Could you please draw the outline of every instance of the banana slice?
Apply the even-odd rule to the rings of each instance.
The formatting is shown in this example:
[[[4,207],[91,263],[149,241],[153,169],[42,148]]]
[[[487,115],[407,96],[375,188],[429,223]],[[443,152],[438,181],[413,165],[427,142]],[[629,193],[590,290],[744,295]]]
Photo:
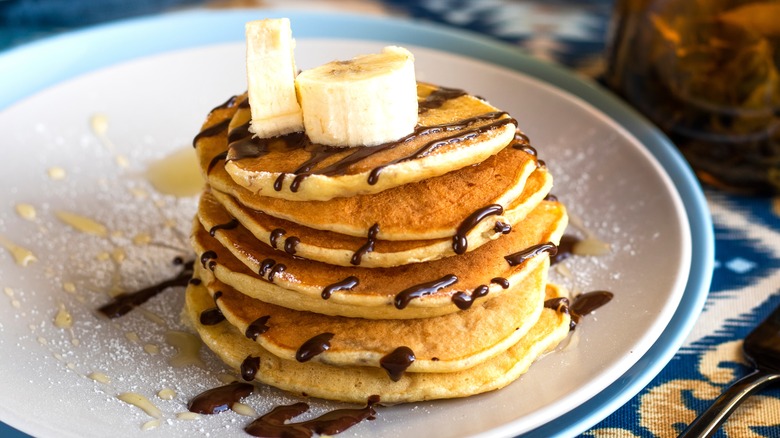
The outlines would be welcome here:
[[[334,61],[301,73],[295,80],[303,111],[303,122],[307,136],[314,143],[330,146],[341,147],[372,146],[397,140],[413,132],[418,116],[417,89],[414,68],[414,57],[407,49],[391,46],[384,48],[381,53],[360,56],[348,61]]]
[[[252,21],[246,24],[247,55],[246,55],[248,94],[251,111],[251,122],[250,131],[260,138],[272,137],[303,130],[302,112],[296,96],[295,83],[296,69],[293,52],[294,47],[289,18]]]

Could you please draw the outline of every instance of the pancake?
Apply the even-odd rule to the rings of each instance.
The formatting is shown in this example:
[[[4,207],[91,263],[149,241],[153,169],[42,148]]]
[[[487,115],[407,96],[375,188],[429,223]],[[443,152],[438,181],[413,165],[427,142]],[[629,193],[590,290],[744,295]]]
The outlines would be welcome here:
[[[323,333],[330,333],[329,349],[315,356],[310,360],[337,366],[363,366],[380,367],[381,358],[400,347],[410,348],[416,359],[407,370],[411,372],[451,372],[469,368],[504,351],[516,343],[535,323],[543,307],[549,258],[542,258],[544,262],[535,267],[523,280],[496,298],[482,299],[466,310],[438,317],[409,320],[375,320],[328,316],[309,312],[295,311],[251,298],[218,281],[204,283],[222,314],[242,333],[253,333],[253,322],[262,319],[264,332],[258,336],[255,331],[256,341],[266,350],[283,359],[295,360],[297,351],[307,341]]]
[[[214,306],[214,301],[203,286],[189,285],[186,291],[185,314],[206,345],[230,367],[238,371],[246,358],[258,358],[260,364],[254,380],[294,393],[334,400],[362,403],[371,395],[379,395],[383,403],[396,403],[468,396],[501,388],[520,377],[537,357],[552,349],[569,334],[569,315],[547,308],[543,309],[536,323],[523,338],[504,352],[466,370],[449,373],[404,373],[398,381],[392,381],[384,370],[372,367],[339,367],[310,361],[303,363],[278,357],[242,334],[231,324],[202,325],[199,321],[200,313]],[[547,298],[559,297],[560,290],[547,286]]]
[[[353,266],[355,254],[366,244],[366,238],[349,236],[333,232],[312,229],[243,206],[233,197],[212,188],[204,193],[200,200],[198,215],[205,228],[211,230],[215,227],[231,226],[234,221],[220,222],[214,218],[224,218],[220,210],[224,209],[244,226],[259,240],[278,250],[283,250],[304,258],[341,266]],[[537,169],[530,176],[523,192],[502,214],[486,216],[472,227],[464,236],[466,244],[464,251],[471,251],[500,236],[506,231],[506,225],[515,226],[547,195],[552,184],[552,176],[544,169]],[[361,267],[389,267],[435,260],[456,254],[453,237],[439,239],[404,241],[377,241],[373,250],[362,255],[360,262]],[[381,229],[384,222],[377,221]]]
[[[513,140],[518,122],[481,99],[465,94],[457,97],[428,84],[418,84],[418,95],[421,111],[418,116],[418,125],[414,133],[397,141],[369,147],[339,148],[312,144],[302,132],[269,139],[253,138],[249,131],[250,109],[245,96],[239,98],[247,103],[237,105],[237,110],[232,115],[228,136],[231,143],[227,155],[226,170],[237,184],[252,192],[270,197],[301,201],[328,200],[333,198],[378,193],[387,189],[437,176],[481,162],[500,151]],[[209,118],[203,128],[220,123]],[[435,101],[437,106],[425,104],[428,97]]]
[[[546,242],[558,243],[567,223],[566,211],[561,203],[543,201],[516,227],[508,234],[487,243],[474,251],[425,263],[419,263],[389,268],[342,267],[299,258],[282,251],[278,251],[259,241],[240,224],[234,228],[217,230],[213,238],[196,219],[193,228],[192,243],[204,266],[209,266],[219,280],[252,297],[270,303],[295,309],[327,314],[375,319],[404,319],[437,316],[458,311],[453,297],[473,294],[476,289],[487,286],[490,296],[504,292],[503,283],[509,288],[521,280],[543,257],[531,257],[523,263],[513,266],[503,257],[534,248]],[[351,278],[355,280],[352,287],[339,290],[322,299],[323,292]],[[420,290],[428,288],[420,297],[412,298],[412,290]],[[223,209],[224,217],[216,219],[223,223],[232,219]],[[312,298],[304,302],[296,299],[304,297]]]
[[[196,149],[203,174],[211,186],[220,191],[234,196],[240,204],[266,214],[311,228],[330,231],[357,237],[365,237],[378,218],[382,218],[378,237],[384,240],[424,240],[451,237],[460,223],[471,213],[488,205],[497,204],[506,207],[522,193],[527,178],[536,167],[536,159],[523,148],[521,143],[516,143],[520,148],[509,147],[479,165],[466,167],[456,172],[387,190],[377,194],[337,198],[327,201],[297,202],[255,194],[235,183],[225,169],[225,158],[228,146],[227,136],[214,134],[198,138]],[[229,120],[236,108],[217,108],[209,115],[207,134]]]

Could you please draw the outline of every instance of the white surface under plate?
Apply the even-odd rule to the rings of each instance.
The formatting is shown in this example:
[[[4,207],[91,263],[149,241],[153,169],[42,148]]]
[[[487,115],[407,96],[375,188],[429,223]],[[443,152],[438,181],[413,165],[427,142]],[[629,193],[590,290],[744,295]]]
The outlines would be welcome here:
[[[168,362],[176,350],[164,341],[167,330],[185,330],[179,321],[182,289],[167,291],[125,317],[110,321],[96,316],[95,308],[107,301],[110,289],[136,290],[170,276],[178,270],[170,261],[176,256],[189,257],[186,236],[196,199],[158,194],[144,176],[148,164],[188,147],[209,109],[245,89],[243,43],[230,43],[181,50],[142,58],[81,75],[29,97],[0,112],[0,127],[5,143],[0,169],[3,194],[0,204],[0,236],[33,252],[38,260],[22,268],[7,250],[0,251],[0,348],[0,420],[37,436],[244,436],[243,428],[251,419],[232,412],[190,420],[176,418],[192,395],[221,383],[216,376],[226,369],[204,348],[205,369],[195,367],[173,368]],[[574,277],[556,277],[574,291],[610,290],[616,299],[581,322],[568,347],[542,358],[518,381],[504,389],[465,399],[429,402],[380,408],[376,421],[363,422],[344,434],[382,437],[449,436],[523,433],[548,422],[591,399],[615,381],[650,349],[667,326],[684,292],[691,264],[691,229],[681,199],[666,173],[644,147],[616,123],[582,100],[521,73],[438,51],[407,45],[416,54],[418,79],[469,90],[514,115],[555,176],[554,192],[588,231],[612,246],[611,254],[600,257],[573,257],[563,262]],[[301,68],[378,50],[383,42],[301,38],[295,55]],[[142,393],[163,411],[163,421],[156,429],[140,431],[151,416],[115,397],[122,392]],[[55,216],[58,211],[72,212],[105,224],[109,234],[103,237],[73,230]],[[296,399],[266,387],[244,401],[259,413]],[[74,321],[71,329],[60,329],[53,323],[60,307],[68,310]],[[107,121],[106,138],[97,135],[91,122],[96,114]],[[31,221],[16,212],[21,203],[35,207],[37,216]],[[313,400],[311,416],[337,405]],[[164,387],[177,391],[173,400],[160,400],[156,395]],[[85,377],[97,371],[111,378],[107,385]],[[51,178],[50,169],[64,169],[64,179]],[[139,340],[127,338],[134,331]]]

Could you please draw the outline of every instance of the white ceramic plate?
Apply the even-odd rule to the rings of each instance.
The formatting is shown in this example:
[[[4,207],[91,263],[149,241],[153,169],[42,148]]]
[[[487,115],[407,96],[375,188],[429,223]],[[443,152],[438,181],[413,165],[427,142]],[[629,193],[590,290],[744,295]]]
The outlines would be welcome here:
[[[188,48],[145,56],[82,74],[20,100],[0,112],[0,127],[5,143],[0,169],[4,194],[0,203],[0,236],[33,252],[38,260],[22,268],[8,251],[0,250],[0,346],[5,357],[0,364],[0,420],[36,436],[190,436],[196,433],[242,436],[248,418],[229,412],[193,421],[176,418],[192,395],[217,384],[223,366],[204,350],[205,368],[174,368],[167,362],[176,350],[165,342],[165,331],[184,329],[178,320],[182,291],[167,291],[130,315],[110,322],[95,316],[94,308],[105,302],[110,288],[138,289],[174,274],[173,256],[188,256],[186,236],[195,201],[157,193],[144,176],[149,164],[187,148],[209,109],[245,89],[242,42],[204,45],[200,34]],[[549,435],[577,432],[601,419],[640,389],[669,360],[697,315],[708,286],[712,239],[701,196],[688,171],[660,136],[630,114],[630,123],[619,123],[603,113],[605,94],[589,89],[579,95],[597,94],[601,110],[569,93],[525,74],[478,60],[423,47],[433,41],[390,32],[399,26],[445,38],[448,34],[399,22],[336,15],[292,14],[294,31],[306,24],[328,27],[324,34],[348,39],[299,36],[296,57],[301,68],[377,50],[387,43],[404,43],[416,54],[418,79],[466,89],[516,116],[556,178],[554,192],[587,230],[613,246],[608,256],[571,258],[564,263],[575,275],[557,278],[574,290],[608,289],[616,298],[579,326],[569,347],[541,359],[523,378],[503,390],[470,398],[382,408],[376,421],[362,423],[349,431],[370,436],[419,436],[510,435],[524,433]],[[154,33],[201,26],[203,21],[241,23],[258,14],[182,14],[118,26],[122,34],[135,34],[155,54]],[[156,429],[140,432],[150,416],[115,398],[118,393],[143,393],[162,410],[164,421]],[[75,231],[55,216],[62,211],[76,213],[106,225],[107,237]],[[294,399],[265,388],[245,402],[259,412]],[[580,83],[556,69],[525,60],[528,73],[548,72],[554,82]],[[99,44],[116,37],[116,27],[91,31],[79,37]],[[371,41],[331,30],[342,20],[360,28]],[[550,422],[586,402],[594,406],[557,427]],[[73,316],[73,328],[60,328],[53,322],[61,307]],[[28,221],[16,209],[23,203],[35,207],[36,218]],[[92,120],[97,115],[108,123],[105,138],[97,134]],[[68,40],[58,42],[66,57],[81,47]],[[165,387],[177,391],[174,400],[160,400],[155,394]],[[212,41],[240,40],[240,32],[214,35]],[[111,383],[101,383],[85,377],[94,371],[106,374]],[[313,401],[313,415],[336,405]],[[654,142],[648,150],[627,129]],[[449,49],[469,53],[472,48],[459,42]],[[50,170],[64,169],[65,179],[52,178]],[[32,91],[48,82],[33,77]]]

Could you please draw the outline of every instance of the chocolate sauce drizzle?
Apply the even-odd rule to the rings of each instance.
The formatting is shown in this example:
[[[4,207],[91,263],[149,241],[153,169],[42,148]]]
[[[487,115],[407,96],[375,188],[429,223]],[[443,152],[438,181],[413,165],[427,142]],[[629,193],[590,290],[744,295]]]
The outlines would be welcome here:
[[[219,308],[220,307],[214,307],[209,309],[204,310],[200,315],[199,320],[201,325],[208,326],[215,325],[225,320],[225,317]]]
[[[467,92],[461,89],[442,87],[440,87],[431,93],[422,101],[418,103],[418,114],[424,113],[431,109],[435,109],[440,107],[449,100],[457,98],[468,94]]]
[[[290,150],[299,149],[305,147],[307,140],[304,132],[295,132],[276,137],[268,138],[263,138],[253,137],[253,135],[249,130],[249,122],[244,124],[231,130],[228,135],[228,161],[233,161],[251,158],[259,158],[267,154],[271,151],[272,144],[277,145],[285,150]]]
[[[270,328],[267,324],[268,320],[270,319],[270,315],[265,315],[258,318],[249,324],[245,332],[245,336],[248,338],[256,341],[258,336],[268,331]]]
[[[260,357],[255,357],[248,355],[242,362],[240,366],[240,370],[242,378],[246,381],[253,381],[256,375],[259,370],[260,364]]]
[[[235,382],[208,390],[194,397],[188,404],[188,410],[192,412],[209,415],[214,414],[228,410],[233,404],[250,395],[254,391],[254,386],[248,383]]]
[[[381,367],[387,371],[388,375],[392,381],[396,382],[400,380],[406,370],[415,360],[415,353],[408,347],[402,346],[397,348],[390,353],[382,357],[379,362]]]
[[[291,173],[295,175],[290,185],[290,190],[296,193],[305,178],[314,174],[329,176],[348,174],[351,166],[375,154],[391,150],[416,138],[436,133],[460,131],[450,136],[428,142],[412,153],[376,167],[369,172],[368,183],[372,185],[377,183],[380,173],[387,166],[424,157],[445,145],[461,142],[509,124],[517,124],[516,120],[509,118],[501,118],[508,113],[498,111],[487,113],[455,122],[426,127],[418,126],[414,132],[398,140],[370,147],[355,148],[337,161],[318,170],[312,170],[318,165],[334,155],[346,152],[344,148],[311,144],[304,133],[300,132],[269,139],[252,138],[248,123],[233,129],[228,135],[228,150],[227,161],[233,161],[251,158],[259,158],[270,152],[270,144],[277,141],[284,145],[285,150],[305,149],[310,153],[310,157]],[[282,190],[286,173],[282,173],[274,183],[274,189],[278,191]],[[491,119],[492,122],[475,128],[467,129],[470,125]]]
[[[287,173],[282,172],[277,178],[274,183],[273,187],[276,192],[281,191],[283,187],[283,183]]]
[[[345,290],[351,290],[359,284],[359,279],[354,276],[350,276],[342,280],[332,284],[325,287],[321,293],[321,297],[326,300],[329,299],[334,292]]]
[[[191,278],[188,282],[188,284],[196,285],[200,285],[202,282],[202,280],[198,278]]]
[[[197,147],[198,141],[204,138],[217,136],[223,132],[228,128],[231,119],[226,119],[222,121],[200,131],[193,139],[193,148]]]
[[[224,151],[224,152],[217,154],[210,162],[207,169],[207,174],[210,174],[214,167],[221,161],[225,160],[227,156],[227,151]]]
[[[452,274],[448,274],[437,280],[416,285],[408,288],[398,293],[394,299],[394,304],[397,309],[403,309],[408,306],[412,299],[419,298],[429,295],[454,284],[458,281],[458,277]]]
[[[298,237],[292,236],[285,239],[285,241],[284,250],[289,254],[294,255],[296,252],[297,245],[300,243],[300,239]]]
[[[468,248],[468,243],[466,235],[483,220],[487,217],[493,215],[499,215],[503,214],[504,210],[502,206],[498,204],[492,204],[478,209],[472,213],[465,219],[461,223],[457,228],[456,233],[453,237],[453,242],[452,247],[454,252],[459,255],[464,254]]]
[[[225,318],[218,305],[219,298],[223,295],[223,291],[216,291],[213,296],[213,299],[215,303],[215,307],[202,311],[199,317],[200,324],[206,326],[216,325],[225,320]]]
[[[510,233],[512,229],[512,225],[499,221],[497,221],[494,226],[493,230],[497,233],[506,234]]]
[[[270,234],[269,242],[271,246],[275,249],[277,248],[277,243],[279,238],[285,234],[286,234],[286,230],[279,228],[272,230]]]
[[[401,158],[393,160],[384,165],[377,166],[369,172],[369,176],[367,181],[369,185],[375,185],[378,181],[379,176],[382,170],[388,166],[425,157],[433,152],[440,147],[450,144],[458,143],[476,137],[481,134],[501,127],[510,124],[517,124],[516,120],[511,118],[501,119],[494,122],[460,133],[427,143],[421,148],[411,154]],[[488,114],[507,114],[505,113],[493,112]]]
[[[257,437],[272,438],[311,438],[314,434],[323,435],[334,435],[344,431],[366,419],[372,420],[376,414],[374,407],[379,401],[379,396],[373,395],[368,398],[367,404],[364,408],[356,409],[340,409],[331,411],[311,420],[294,423],[288,423],[288,421],[308,411],[310,405],[301,402],[290,405],[279,406],[250,423],[244,430],[249,434]]]
[[[112,301],[98,308],[98,312],[112,319],[122,316],[134,309],[165,290],[173,287],[186,286],[192,277],[194,261],[183,262],[179,257],[173,263],[182,266],[182,270],[174,277],[156,284],[132,293],[122,293],[113,298]]]
[[[491,283],[496,284],[500,286],[504,289],[508,289],[510,285],[509,281],[505,278],[501,277],[496,277],[490,280]]]
[[[275,276],[286,270],[286,265],[276,262],[274,259],[268,258],[262,261],[259,271],[259,275],[268,281],[273,284]]]
[[[452,296],[452,301],[459,309],[464,310],[468,310],[473,304],[476,299],[483,297],[487,295],[489,291],[489,287],[486,285],[481,285],[473,290],[471,294],[466,293],[461,291],[456,293]]]
[[[357,266],[361,264],[363,256],[367,253],[373,251],[376,243],[376,238],[378,234],[379,230],[379,224],[375,223],[368,231],[367,242],[356,251],[353,255],[350,261],[351,264]]]
[[[553,256],[557,253],[557,246],[551,242],[544,243],[532,246],[522,251],[517,252],[504,257],[510,266],[517,266],[534,257],[542,253],[546,252]]]
[[[201,255],[200,260],[203,267],[208,269],[213,270],[216,265],[216,261],[217,255],[215,251],[206,251]]]
[[[312,359],[313,357],[322,353],[330,348],[330,340],[334,337],[334,333],[322,333],[306,341],[296,352],[296,360],[299,362],[306,362]]]
[[[239,221],[235,218],[230,221],[226,223],[213,226],[209,231],[210,236],[215,237],[216,231],[221,230],[231,230],[237,228],[239,225]]]

